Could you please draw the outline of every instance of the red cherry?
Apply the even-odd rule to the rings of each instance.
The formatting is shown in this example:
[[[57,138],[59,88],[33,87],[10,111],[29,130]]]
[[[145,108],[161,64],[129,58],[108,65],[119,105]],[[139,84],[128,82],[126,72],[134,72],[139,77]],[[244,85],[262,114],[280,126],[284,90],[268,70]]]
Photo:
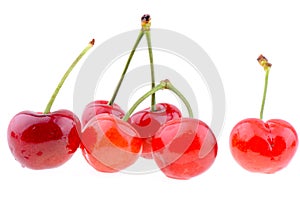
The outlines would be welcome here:
[[[114,103],[112,106],[108,104],[108,101],[104,100],[96,100],[87,104],[83,112],[82,117],[82,125],[85,126],[88,122],[91,119],[95,116],[101,114],[111,114],[121,119],[125,114],[125,113],[120,107],[120,106]],[[97,161],[97,159],[93,157],[93,155],[88,153],[84,147],[83,146],[82,151],[83,155],[87,162],[94,166],[95,169],[102,169],[98,171],[114,172],[118,171],[116,170],[108,167]]]
[[[45,169],[57,167],[68,161],[77,149],[80,143],[79,133],[81,130],[81,124],[77,116],[72,112],[68,110],[59,110],[54,112],[50,112],[52,106],[58,94],[66,79],[76,65],[94,44],[96,40],[92,39],[89,43],[80,53],[70,66],[58,84],[51,97],[43,113],[38,113],[30,111],[24,111],[15,115],[10,122],[8,127],[7,134],[8,144],[12,153],[16,160],[20,162],[25,167],[33,169]]]
[[[120,106],[114,103],[112,106],[108,104],[108,101],[104,100],[97,100],[92,102],[91,102],[88,104],[86,106],[83,112],[82,117],[82,124],[83,126],[86,125],[89,120],[96,115],[106,113],[111,114],[121,119],[125,114],[125,113],[120,107]]]
[[[129,118],[128,122],[136,129],[139,134],[139,135],[143,140],[143,146],[142,157],[149,159],[153,158],[152,157],[152,139],[155,134],[162,125],[171,120],[181,118],[181,113],[179,109],[175,106],[171,104],[165,103],[158,103],[160,104],[156,104],[156,109],[155,111],[151,111],[150,107],[135,113]]]
[[[259,119],[251,118],[240,121],[233,129],[230,136],[230,149],[235,160],[244,168],[252,172],[273,173],[278,171],[288,165],[295,153],[298,145],[298,138],[295,129],[286,121],[278,119],[272,119],[265,122]]]
[[[86,125],[83,130],[81,137],[82,145],[82,149],[83,155],[90,165],[99,171],[104,172],[114,172],[122,170],[128,167],[134,163],[139,157],[141,152],[142,140],[138,136],[138,134],[134,128],[128,123],[112,115],[108,114],[100,114],[92,118]]]
[[[217,155],[218,148],[216,139],[210,128],[203,122],[197,119],[187,118],[182,118],[180,119],[176,119],[168,122],[159,129],[152,141],[153,157],[155,161],[163,173],[168,177],[176,179],[189,179],[202,173],[208,169],[213,163]]]
[[[267,58],[261,55],[257,59],[258,63],[262,66],[265,72],[265,82],[260,114],[260,119],[252,118],[246,119],[241,121],[237,124],[235,126],[231,132],[230,139],[230,146],[231,152],[235,160],[244,168],[248,171],[266,173],[274,173],[286,167],[293,157],[298,146],[298,138],[295,130],[292,125],[283,120],[277,119],[268,120],[266,123],[263,120],[264,107],[266,98],[269,74],[272,64],[268,62]]]
[[[16,160],[20,162],[25,167],[33,169],[45,169],[57,167],[63,164],[70,159],[79,146],[80,141],[78,132],[81,130],[80,120],[70,111],[66,110],[61,110],[46,114],[45,114],[28,111],[24,111],[19,113],[12,118],[8,127],[8,144],[12,153]]]

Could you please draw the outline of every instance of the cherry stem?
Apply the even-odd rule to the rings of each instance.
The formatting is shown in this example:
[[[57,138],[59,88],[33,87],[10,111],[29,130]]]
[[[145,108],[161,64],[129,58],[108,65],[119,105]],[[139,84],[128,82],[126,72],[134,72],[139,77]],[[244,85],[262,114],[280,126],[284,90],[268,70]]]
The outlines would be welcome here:
[[[263,119],[263,115],[265,103],[267,91],[268,83],[268,79],[270,68],[269,68],[265,70],[265,78],[264,89],[262,102],[261,106],[260,115],[260,119]]]
[[[151,42],[150,25],[151,27],[150,17],[149,15],[149,19],[143,24],[143,28],[145,31],[146,36],[147,40],[149,56],[150,61],[151,79],[151,88],[153,89],[155,86],[155,76],[153,60],[152,46]],[[155,93],[153,93],[151,97],[151,111],[155,111],[156,109],[156,104]]]
[[[137,47],[141,40],[144,34],[144,30],[142,28],[141,31],[140,31],[135,43],[132,49],[128,59],[126,63],[125,67],[122,73],[118,83],[116,87],[112,97],[110,101],[109,100],[108,105],[113,105],[114,102],[118,93],[124,78],[127,71],[132,58],[135,52]]]
[[[267,59],[262,55],[260,55],[257,60],[258,60],[259,64],[264,68],[265,74],[265,78],[264,89],[262,101],[260,113],[260,118],[262,121],[263,117],[264,109],[266,98],[267,91],[268,85],[268,80],[270,69],[272,65],[273,64],[269,63]]]
[[[124,122],[128,120],[130,116],[139,105],[141,103],[147,98],[154,93],[160,90],[167,89],[171,90],[173,92],[182,100],[186,107],[188,111],[190,119],[191,118],[193,118],[193,114],[192,109],[189,103],[182,93],[173,86],[169,80],[163,80],[156,86],[146,93],[136,101],[123,118]]]
[[[88,51],[94,45],[95,41],[94,39],[89,42],[88,47],[87,45],[73,62],[64,75],[58,84],[49,101],[44,111],[44,114],[48,114],[49,113],[54,102],[56,98],[56,97],[65,81],[69,75],[70,73],[76,65],[81,59]]]

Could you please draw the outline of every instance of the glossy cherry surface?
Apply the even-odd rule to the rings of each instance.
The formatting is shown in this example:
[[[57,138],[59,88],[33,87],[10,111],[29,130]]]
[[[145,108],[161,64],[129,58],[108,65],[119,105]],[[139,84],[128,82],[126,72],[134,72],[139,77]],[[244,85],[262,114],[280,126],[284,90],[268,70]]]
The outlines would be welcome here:
[[[150,107],[140,111],[139,111],[133,114],[128,121],[138,132],[140,136],[143,140],[143,148],[142,157],[150,159],[151,157],[152,159],[152,139],[160,127],[167,122],[171,120],[181,118],[181,113],[179,109],[175,106],[171,104],[165,103],[159,103],[157,104],[156,105],[156,111],[151,111]]]
[[[70,159],[80,144],[79,133],[81,129],[81,125],[79,119],[71,111],[65,110],[59,110],[46,114],[38,113],[30,111],[24,111],[19,113],[12,118],[8,127],[7,134],[8,144],[11,151],[16,160],[20,162],[25,167],[33,169],[45,169],[57,167],[63,164]]]
[[[105,113],[114,115],[115,116],[121,119],[125,114],[125,113],[120,107],[120,106],[114,103],[111,107],[111,105],[108,105],[108,101],[104,100],[95,100],[97,101],[93,101],[86,105],[86,106],[82,114],[82,124],[83,126],[86,125],[89,120],[96,115]]]
[[[89,164],[97,170],[103,172],[114,172],[119,171],[128,167],[134,163],[139,157],[141,152],[142,142],[137,133],[135,129],[128,123],[112,115],[108,114],[100,114],[92,118],[86,125],[83,130],[81,137],[82,144],[81,146],[83,155]]]
[[[230,149],[235,160],[244,168],[252,172],[273,173],[287,166],[296,152],[298,144],[298,138],[295,129],[286,121],[278,119],[272,119],[265,122],[259,119],[254,118],[250,118],[241,121],[237,124],[236,124],[231,133],[230,138]]]
[[[210,168],[216,158],[218,149],[216,138],[210,128],[203,122],[197,119],[184,118],[173,120],[168,122],[159,129],[152,142],[153,154],[153,158],[163,173],[170,178],[181,179],[189,179],[202,173]]]

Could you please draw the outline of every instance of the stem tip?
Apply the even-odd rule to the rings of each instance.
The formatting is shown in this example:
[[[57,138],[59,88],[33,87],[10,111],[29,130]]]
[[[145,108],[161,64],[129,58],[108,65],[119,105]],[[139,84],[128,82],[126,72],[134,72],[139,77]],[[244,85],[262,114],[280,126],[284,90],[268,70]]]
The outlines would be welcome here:
[[[265,57],[261,54],[257,59],[257,60],[262,67],[266,70],[272,66],[272,64],[268,62],[267,58]]]
[[[150,30],[151,22],[151,18],[149,14],[144,14],[141,18],[141,23],[143,30],[148,31]]]
[[[151,16],[148,14],[144,14],[141,18],[141,22],[144,23],[142,22],[146,23],[149,23],[151,19]]]
[[[91,44],[93,46],[95,43],[95,39],[93,39],[88,43]]]

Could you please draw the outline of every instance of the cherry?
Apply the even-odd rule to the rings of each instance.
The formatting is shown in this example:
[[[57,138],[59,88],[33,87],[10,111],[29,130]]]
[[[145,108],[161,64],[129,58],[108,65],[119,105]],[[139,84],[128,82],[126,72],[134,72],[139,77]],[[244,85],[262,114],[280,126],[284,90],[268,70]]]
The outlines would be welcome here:
[[[83,129],[83,132],[81,136],[82,146],[83,155],[89,164],[94,168],[99,171],[104,172],[116,172],[125,169],[131,165],[139,158],[141,151],[142,144],[142,140],[138,136],[138,134],[134,128],[128,123],[112,115],[108,114],[100,114],[93,117],[86,125]]]
[[[99,114],[110,114],[115,116],[121,119],[125,114],[125,112],[121,109],[119,105],[115,104],[111,105],[108,104],[108,101],[104,100],[96,100],[87,104],[82,115],[82,125],[84,126],[95,116]],[[100,169],[104,170],[108,172],[115,172],[116,170],[110,168],[97,161],[98,160],[91,155],[93,154],[89,154],[82,143],[81,141],[81,147],[82,153],[87,162],[94,166],[95,169]]]
[[[16,160],[20,162],[25,167],[33,169],[44,169],[57,167],[61,165],[71,158],[73,154],[77,149],[80,142],[78,135],[81,129],[80,121],[70,110],[59,110],[54,112],[46,114],[29,111],[24,111],[17,114],[10,122],[8,129],[8,142],[10,149]]]
[[[286,121],[278,119],[272,119],[265,122],[259,119],[251,118],[240,121],[233,129],[230,138],[230,145],[232,154],[238,163],[244,168],[252,172],[273,173],[287,166],[295,153],[298,143],[297,134],[294,128]]]
[[[111,114],[121,119],[122,118],[124,117],[125,113],[120,107],[120,106],[115,103],[114,103],[125,76],[137,47],[145,33],[145,24],[149,24],[148,23],[150,19],[150,16],[146,17],[144,14],[141,18],[141,23],[142,27],[140,31],[127,61],[120,78],[113,94],[110,100],[111,101],[102,100],[98,100],[90,102],[85,108],[82,115],[82,125],[85,126],[88,122],[90,120],[96,115],[106,113]],[[82,146],[82,152],[86,160],[97,169],[101,169],[98,171],[107,171],[107,172],[111,171],[111,172],[116,170],[114,170],[104,166],[104,170],[100,170],[103,168],[103,164],[101,162],[97,162],[97,158],[94,158],[92,154],[88,154],[86,149],[85,148],[83,144]],[[90,163],[92,162],[93,164]]]
[[[128,121],[138,132],[140,136],[143,140],[143,148],[142,157],[149,159],[153,158],[152,157],[152,139],[155,134],[162,125],[171,120],[181,118],[181,113],[179,109],[175,106],[171,104],[165,103],[159,103],[155,105],[156,107],[155,111],[151,111],[151,108],[147,108],[143,110],[139,111],[135,113],[130,117]]]
[[[72,64],[62,78],[54,92],[44,112],[22,111],[15,115],[11,120],[8,127],[7,134],[8,144],[11,151],[16,160],[22,164],[22,166],[33,169],[47,169],[57,167],[63,164],[70,159],[79,146],[80,142],[79,134],[81,130],[81,125],[77,116],[72,112],[68,110],[61,110],[50,112],[53,103],[61,87],[71,71],[88,50],[95,44],[93,39],[84,50],[80,54]]]
[[[260,119],[254,118],[250,118],[242,120],[235,125],[230,134],[230,149],[233,156],[237,163],[247,170],[252,172],[267,173],[274,173],[282,169],[287,166],[293,157],[298,147],[298,137],[296,132],[290,123],[280,119],[272,119],[265,122],[263,120],[263,114],[266,97],[268,78],[271,65],[264,56],[260,55],[258,58],[258,62],[263,66],[266,73],[264,91],[260,115]]]
[[[186,118],[182,118],[169,121],[160,128],[152,140],[153,158],[163,173],[168,177],[176,179],[189,179],[198,175],[209,169],[212,164],[213,164],[216,157],[218,148],[216,138],[208,125],[198,119]]]

